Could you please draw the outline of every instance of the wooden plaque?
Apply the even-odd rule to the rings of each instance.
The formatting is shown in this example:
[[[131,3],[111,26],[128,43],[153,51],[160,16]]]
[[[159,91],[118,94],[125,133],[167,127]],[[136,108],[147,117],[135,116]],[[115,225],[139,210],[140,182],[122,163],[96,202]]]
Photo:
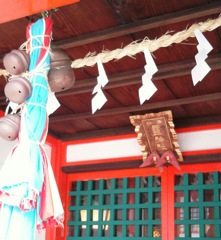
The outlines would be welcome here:
[[[137,139],[139,144],[140,144],[143,155],[143,160],[150,154],[154,151],[158,152],[161,156],[166,150],[172,150],[176,156],[178,161],[181,162],[183,161],[182,153],[180,151],[178,142],[177,135],[174,128],[172,113],[171,111],[166,111],[162,112],[142,115],[131,116],[130,119],[131,123],[135,126],[135,131],[137,134]]]

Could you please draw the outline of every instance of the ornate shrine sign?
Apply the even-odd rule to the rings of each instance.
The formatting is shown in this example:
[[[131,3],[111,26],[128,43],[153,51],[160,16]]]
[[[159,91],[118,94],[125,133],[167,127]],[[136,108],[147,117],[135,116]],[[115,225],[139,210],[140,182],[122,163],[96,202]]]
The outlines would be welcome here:
[[[131,116],[130,119],[131,123],[135,126],[135,131],[137,134],[137,139],[139,144],[140,144],[143,155],[143,160],[145,160],[152,152],[156,152],[160,155],[169,150],[171,150],[177,158],[178,162],[182,162],[183,160],[182,154],[179,148],[179,146],[176,132],[175,132],[173,120],[172,113],[171,111],[163,111],[165,112],[153,113],[142,115]]]

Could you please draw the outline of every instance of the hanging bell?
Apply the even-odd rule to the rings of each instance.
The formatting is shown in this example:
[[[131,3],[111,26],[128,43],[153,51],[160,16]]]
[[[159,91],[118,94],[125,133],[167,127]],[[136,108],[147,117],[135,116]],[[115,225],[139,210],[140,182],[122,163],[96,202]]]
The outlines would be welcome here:
[[[11,101],[15,103],[21,104],[21,103],[25,102],[26,99],[30,97],[32,92],[32,88],[30,82],[26,78],[19,76],[9,79],[11,80],[5,85],[4,92],[6,97]]]
[[[5,116],[0,118],[0,137],[5,140],[8,141],[13,141],[17,139],[19,133],[20,125],[20,116],[17,114],[9,114]]]
[[[59,92],[64,91],[71,88],[74,85],[75,79],[74,73],[72,68],[70,67],[72,66],[61,66],[63,67],[55,68],[51,68],[48,74],[48,80],[50,88],[52,92]]]
[[[48,81],[50,88],[52,92],[60,92],[69,89],[73,86],[75,82],[75,78],[73,70],[71,67],[71,60],[63,49],[54,49],[52,50],[50,68],[48,75]]]
[[[3,64],[5,68],[10,74],[15,75],[19,75],[22,73],[27,71],[29,66],[30,58],[28,54],[25,51],[21,50],[12,50],[12,51],[4,56],[3,60]]]
[[[71,65],[71,60],[67,54],[63,49],[59,48],[56,48],[52,49],[52,50],[50,62],[50,67],[53,68],[62,66]]]

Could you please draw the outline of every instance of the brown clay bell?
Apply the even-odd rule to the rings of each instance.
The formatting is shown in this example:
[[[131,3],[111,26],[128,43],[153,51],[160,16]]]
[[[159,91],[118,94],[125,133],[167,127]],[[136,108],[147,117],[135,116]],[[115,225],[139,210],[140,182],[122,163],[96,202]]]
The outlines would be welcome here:
[[[52,68],[64,66],[69,65],[71,65],[71,60],[67,54],[63,49],[59,48],[56,48],[52,49],[52,50],[50,62],[50,67]]]
[[[3,64],[5,68],[10,74],[15,75],[19,75],[24,72],[28,70],[30,59],[29,55],[24,51],[22,50],[12,50],[12,51],[4,56],[3,60]]]
[[[51,68],[48,74],[48,80],[50,88],[52,92],[59,92],[64,91],[71,88],[74,85],[75,79],[74,73],[72,68],[70,67],[72,66],[63,66],[59,68]]]
[[[5,85],[4,92],[6,97],[11,101],[15,103],[21,104],[22,103],[28,98],[30,97],[32,92],[32,88],[30,82],[26,78],[19,76],[18,77],[14,77]]]
[[[9,114],[5,116],[0,118],[0,137],[5,140],[8,141],[13,141],[17,139],[19,133],[20,125],[20,116],[17,114]]]
[[[71,67],[71,60],[63,49],[54,49],[52,50],[50,68],[48,75],[48,81],[50,88],[52,92],[60,92],[66,90],[70,88],[74,85],[75,81],[75,78],[73,70]]]

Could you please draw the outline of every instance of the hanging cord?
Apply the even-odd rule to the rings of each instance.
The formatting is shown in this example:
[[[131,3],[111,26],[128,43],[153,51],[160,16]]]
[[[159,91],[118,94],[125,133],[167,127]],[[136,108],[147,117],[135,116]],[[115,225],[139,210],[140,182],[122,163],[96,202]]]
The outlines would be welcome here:
[[[57,12],[59,9],[58,8],[55,8],[41,12],[41,14],[42,18],[51,17],[52,17],[53,13]]]
[[[105,50],[100,53],[96,55],[92,53],[87,54],[84,59],[77,59],[72,62],[71,67],[74,68],[81,68],[85,66],[94,66],[100,59],[102,63],[106,63],[112,60],[118,60],[126,56],[132,57],[138,53],[142,52],[146,49],[149,49],[150,52],[153,52],[163,47],[167,47],[175,43],[180,43],[186,40],[191,37],[195,37],[194,31],[198,28],[201,32],[212,31],[221,26],[221,15],[218,18],[199,23],[193,25],[189,28],[171,35],[167,33],[159,38],[157,39],[151,40],[146,37],[141,41],[135,41],[131,43],[123,48],[119,48],[112,51]]]

